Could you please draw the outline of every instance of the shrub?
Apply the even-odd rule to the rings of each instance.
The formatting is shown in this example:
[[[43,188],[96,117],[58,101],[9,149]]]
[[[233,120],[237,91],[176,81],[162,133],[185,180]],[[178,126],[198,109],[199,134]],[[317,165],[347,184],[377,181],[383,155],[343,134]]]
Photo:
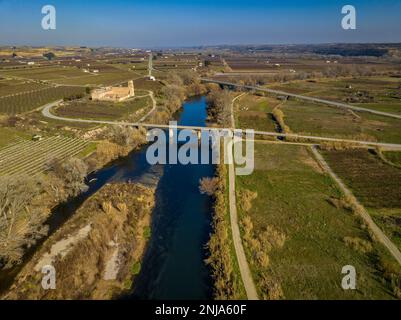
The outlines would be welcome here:
[[[240,192],[240,205],[242,209],[244,212],[248,212],[251,210],[252,206],[252,201],[256,199],[258,195],[257,192],[249,190],[244,190]]]
[[[256,260],[259,265],[263,268],[267,268],[269,265],[270,260],[268,255],[264,252],[261,252],[261,251],[256,254]]]
[[[136,262],[132,265],[131,270],[131,274],[134,275],[138,275],[140,273],[141,269],[141,264],[140,262]]]
[[[218,190],[219,184],[219,178],[216,177],[212,178],[205,177],[200,180],[200,187],[199,187],[201,194],[205,194],[211,196],[213,196],[216,192]]]
[[[268,300],[277,300],[282,299],[284,298],[284,294],[281,285],[276,281],[269,275],[263,272],[260,281],[260,285],[263,299]]]
[[[346,237],[345,236],[344,241],[346,244],[346,245],[359,252],[364,253],[368,253],[372,251],[373,249],[371,242],[355,237]]]

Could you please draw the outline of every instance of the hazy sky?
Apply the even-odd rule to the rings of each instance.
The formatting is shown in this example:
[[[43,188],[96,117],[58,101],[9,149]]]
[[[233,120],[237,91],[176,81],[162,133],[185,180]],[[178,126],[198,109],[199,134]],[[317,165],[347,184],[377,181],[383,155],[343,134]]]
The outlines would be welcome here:
[[[289,0],[274,1],[240,0],[222,1],[174,0],[147,1],[128,0],[98,1],[82,0],[0,0],[0,45],[77,45],[100,46],[138,47],[188,46],[197,45],[230,44],[264,44],[354,42],[401,42],[401,0],[320,0]],[[57,12],[57,30],[46,31],[41,28],[41,8],[47,4],[55,5]],[[357,10],[357,30],[342,30],[341,25],[341,7],[347,4],[353,4]]]

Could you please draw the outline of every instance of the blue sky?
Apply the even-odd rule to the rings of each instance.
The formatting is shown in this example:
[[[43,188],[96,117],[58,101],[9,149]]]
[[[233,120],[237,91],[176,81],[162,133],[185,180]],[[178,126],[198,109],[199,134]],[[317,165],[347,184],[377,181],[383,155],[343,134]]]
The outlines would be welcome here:
[[[355,42],[401,42],[401,0],[348,0],[344,1],[332,0],[289,0],[274,1],[266,0],[219,1],[177,0],[151,1],[123,0],[106,1],[76,0],[0,0],[0,45],[73,45],[135,47],[156,47],[231,44],[265,44]],[[57,30],[45,31],[41,28],[41,7],[47,4],[55,5],[57,12]],[[347,4],[353,4],[357,10],[357,30],[342,30],[341,25],[341,7]]]

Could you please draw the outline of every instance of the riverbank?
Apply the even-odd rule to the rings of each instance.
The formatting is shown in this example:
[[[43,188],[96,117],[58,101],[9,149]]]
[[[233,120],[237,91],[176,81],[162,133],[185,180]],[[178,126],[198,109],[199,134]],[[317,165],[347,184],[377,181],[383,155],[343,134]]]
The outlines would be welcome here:
[[[154,189],[139,184],[118,183],[107,185],[88,199],[67,223],[48,239],[44,243],[18,275],[8,293],[4,295],[3,299],[113,299],[131,287],[133,278],[139,271],[143,254],[149,237],[151,216],[154,205]],[[42,277],[42,267],[49,264],[55,267],[56,273],[56,290],[44,290],[41,285]]]

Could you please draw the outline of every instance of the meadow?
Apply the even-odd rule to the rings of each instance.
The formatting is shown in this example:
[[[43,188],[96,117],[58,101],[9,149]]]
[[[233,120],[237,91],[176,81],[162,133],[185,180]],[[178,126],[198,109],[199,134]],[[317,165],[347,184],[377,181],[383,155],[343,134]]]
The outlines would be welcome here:
[[[251,128],[260,131],[276,131],[275,123],[272,118],[271,113],[275,106],[279,105],[279,101],[272,98],[263,97],[252,95],[245,95],[237,100],[234,105],[234,110],[236,125],[237,128],[245,129],[249,129]]]

